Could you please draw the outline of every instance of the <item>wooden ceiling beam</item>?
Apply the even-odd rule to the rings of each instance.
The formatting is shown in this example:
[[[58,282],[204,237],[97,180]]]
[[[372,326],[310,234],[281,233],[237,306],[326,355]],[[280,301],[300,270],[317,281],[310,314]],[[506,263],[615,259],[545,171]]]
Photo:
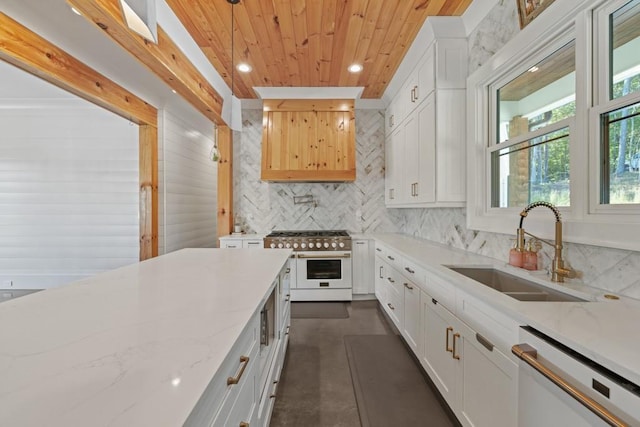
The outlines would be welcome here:
[[[12,64],[55,85],[88,101],[100,106],[137,124],[145,124],[156,126],[157,120],[157,109],[83,63],[6,15],[0,11],[0,59]]]
[[[179,94],[206,117],[218,124],[222,123],[222,111],[223,99],[195,67],[186,56],[164,31],[159,25],[158,28],[158,44],[151,43],[128,29],[121,15],[118,0],[67,0],[68,3],[81,12],[84,17],[94,23],[133,56]]]

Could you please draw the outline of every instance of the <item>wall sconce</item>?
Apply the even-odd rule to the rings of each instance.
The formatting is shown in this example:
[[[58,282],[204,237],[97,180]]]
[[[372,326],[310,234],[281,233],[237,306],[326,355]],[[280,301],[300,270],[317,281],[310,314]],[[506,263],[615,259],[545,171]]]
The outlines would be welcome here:
[[[120,3],[124,19],[128,27],[133,31],[148,40],[157,43],[157,21],[155,0],[120,0]]]

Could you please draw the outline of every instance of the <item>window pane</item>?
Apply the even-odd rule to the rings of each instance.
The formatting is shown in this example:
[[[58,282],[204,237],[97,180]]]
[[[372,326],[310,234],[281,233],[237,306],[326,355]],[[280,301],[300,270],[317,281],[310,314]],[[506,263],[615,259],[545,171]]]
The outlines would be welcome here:
[[[601,115],[602,129],[602,158],[601,179],[602,183],[601,204],[621,204],[640,203],[640,103]]]
[[[575,115],[575,41],[567,44],[498,90],[498,134],[495,139],[499,143]]]
[[[496,151],[492,152],[492,207],[523,207],[534,201],[547,201],[558,206],[569,206],[570,202],[569,155],[569,128],[565,127],[554,132]]]
[[[612,53],[610,62],[611,86],[610,98],[615,99],[640,90],[640,0],[632,0],[611,15],[611,35]]]

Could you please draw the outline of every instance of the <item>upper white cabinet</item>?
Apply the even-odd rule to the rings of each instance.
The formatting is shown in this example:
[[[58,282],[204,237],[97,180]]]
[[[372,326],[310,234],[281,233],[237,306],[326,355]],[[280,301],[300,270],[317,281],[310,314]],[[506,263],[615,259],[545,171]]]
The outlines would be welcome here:
[[[465,126],[466,96],[465,87],[467,71],[467,42],[465,38],[435,39],[394,98],[386,112],[387,141],[384,152],[387,157],[385,184],[385,202],[388,207],[462,207],[465,201]]]

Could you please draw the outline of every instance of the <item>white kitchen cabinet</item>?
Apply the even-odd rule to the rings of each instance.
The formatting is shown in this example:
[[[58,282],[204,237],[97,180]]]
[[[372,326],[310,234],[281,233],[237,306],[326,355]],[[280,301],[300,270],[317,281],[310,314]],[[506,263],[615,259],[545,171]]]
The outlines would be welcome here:
[[[254,248],[259,249],[264,247],[263,240],[264,235],[258,234],[230,234],[232,235],[224,236],[219,238],[219,248],[229,248],[233,249],[246,248]]]
[[[374,289],[377,300],[382,304],[386,299],[386,286],[387,288],[386,275],[389,268],[390,268],[387,262],[383,259],[382,249],[376,246],[376,255],[374,261],[375,270],[374,273]]]
[[[422,365],[441,394],[450,407],[455,411],[456,388],[456,361],[453,356],[453,342],[454,326],[457,322],[454,316],[436,300],[426,293],[421,292],[421,316],[423,323],[424,349],[419,358]]]
[[[465,131],[464,127],[465,109],[465,90],[436,90],[429,95],[407,119],[398,126],[388,139],[385,148],[387,170],[385,172],[385,204],[390,207],[463,207],[466,196],[465,151]]]
[[[460,320],[429,294],[422,292],[421,301],[424,332],[424,350],[420,358],[421,363],[463,426],[517,426],[517,364],[502,353],[488,340]]]
[[[359,295],[375,294],[374,275],[374,242],[369,239],[354,238],[352,241],[352,263],[353,295]]]
[[[220,242],[220,248],[225,248],[236,249],[241,248],[243,247],[243,243],[242,239],[222,239],[221,237]]]
[[[518,365],[504,354],[487,339],[462,322],[458,322],[455,332],[460,334],[460,340],[455,342],[461,359],[457,360],[457,371],[456,402],[458,418],[463,425],[479,427],[487,426],[500,427],[508,427],[517,425],[518,386],[517,381]]]
[[[385,187],[385,202],[387,207],[463,207],[466,198],[465,151],[465,124],[466,98],[465,89],[467,69],[467,49],[465,39],[438,39],[430,46],[423,57],[403,84],[387,110],[388,115],[387,140],[385,146],[386,164]]]
[[[421,293],[420,289],[416,284],[405,278],[403,281],[403,310],[404,318],[402,334],[406,342],[418,358],[422,349],[423,337],[421,331]]]

